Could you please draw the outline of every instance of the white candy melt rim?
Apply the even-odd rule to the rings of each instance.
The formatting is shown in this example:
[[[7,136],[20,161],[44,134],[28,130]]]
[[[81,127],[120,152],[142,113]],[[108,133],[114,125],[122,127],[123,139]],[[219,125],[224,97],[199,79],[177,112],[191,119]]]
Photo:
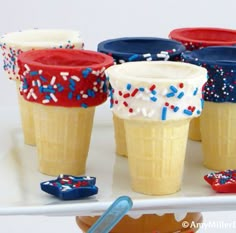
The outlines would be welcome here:
[[[111,79],[116,78],[121,81],[127,80],[137,82],[139,82],[144,79],[146,83],[152,82],[155,83],[158,79],[158,83],[163,82],[168,82],[170,81],[176,83],[181,82],[184,80],[193,82],[199,80],[199,77],[203,77],[205,78],[207,74],[207,70],[205,68],[195,65],[181,62],[163,61],[151,61],[153,62],[145,61],[139,62],[130,62],[109,67],[106,71],[106,73]]]
[[[77,48],[82,48],[83,46],[83,41],[80,35],[80,32],[74,30],[54,29],[33,29],[29,30],[23,30],[21,31],[8,33],[2,36],[0,40],[0,43],[4,44],[4,43],[8,45],[9,46],[20,48],[22,47],[27,48],[35,48],[58,47],[62,46],[63,48],[68,45],[73,45]]]
[[[131,62],[113,66],[107,69],[106,73],[114,90],[112,93],[113,106],[113,112],[118,116],[125,119],[141,119],[161,121],[183,119],[197,117],[200,115],[203,107],[202,92],[201,94],[202,87],[207,80],[207,69],[194,65],[180,62],[160,61],[142,62]]]

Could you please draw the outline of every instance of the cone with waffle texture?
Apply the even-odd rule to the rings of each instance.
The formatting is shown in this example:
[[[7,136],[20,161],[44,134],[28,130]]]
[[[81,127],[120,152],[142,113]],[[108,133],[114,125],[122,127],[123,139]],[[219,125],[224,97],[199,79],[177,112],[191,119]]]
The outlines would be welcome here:
[[[163,61],[158,61],[154,62],[132,62],[110,67],[106,73],[109,77],[113,90],[112,94],[113,112],[122,119],[124,119],[128,154],[128,158],[132,190],[151,195],[158,195],[174,193],[180,189],[181,185],[185,155],[189,123],[190,119],[200,115],[202,110],[202,100],[201,90],[203,85],[206,81],[206,69],[188,64]]]
[[[92,131],[95,107],[91,107],[86,109],[73,107],[73,108],[43,106],[38,104],[34,106],[34,112],[35,128],[37,144],[37,151],[39,158],[39,170],[44,173],[49,174],[70,174],[79,175],[85,173],[86,163],[88,153],[90,144],[90,140]]]
[[[29,102],[33,105],[34,119],[36,132],[37,148],[39,163],[39,170],[43,173],[50,175],[66,174],[79,175],[85,173],[87,156],[89,151],[90,139],[92,130],[95,107],[106,101],[108,94],[108,84],[104,72],[107,67],[113,64],[113,59],[109,56],[95,52],[82,50],[54,49],[38,50],[30,51],[20,54],[18,62],[20,69],[19,73],[24,75],[21,86],[21,91],[25,100]]]
[[[130,173],[132,181],[132,186],[134,190],[139,190],[146,194],[166,194],[179,191],[182,178],[182,174],[184,163],[186,147],[186,140],[188,133],[189,123],[189,119],[184,120],[161,122],[156,122],[125,120],[126,138],[127,138],[128,150],[130,156],[129,160],[130,168]]]
[[[20,93],[19,88],[20,90],[20,81],[18,80],[16,80],[16,87],[18,102],[20,112],[21,122],[23,132],[24,142],[25,144],[35,146],[36,144],[35,134],[35,130],[33,114],[33,107],[32,103],[25,101],[25,100]]]
[[[115,114],[113,114],[113,121],[114,131],[116,150],[116,154],[127,157],[127,145],[125,135],[125,131],[124,120],[120,118]]]
[[[23,97],[19,93],[20,77],[18,73],[18,69],[17,60],[19,54],[26,51],[47,48],[61,48],[74,49],[72,48],[82,49],[84,45],[82,40],[78,31],[69,30],[53,29],[34,29],[32,30],[25,30],[17,32],[13,32],[3,35],[0,40],[0,46],[2,51],[3,57],[3,66],[6,73],[10,80],[16,80],[16,89],[18,98],[18,102],[20,113],[25,145],[26,144],[31,145],[36,145],[35,135],[32,103],[25,101]]]
[[[189,51],[198,50],[206,47],[213,46],[233,45],[236,44],[236,30],[225,28],[200,27],[193,27],[189,28],[177,28],[173,30],[169,33],[169,38],[180,42],[184,45],[185,45],[187,50]],[[200,122],[200,118],[195,118],[191,120],[189,130],[189,139],[196,141],[201,141]]]
[[[120,64],[125,62],[138,61],[154,61],[161,60],[180,61],[180,54],[186,49],[181,43],[174,40],[167,39],[163,38],[149,37],[125,37],[123,38],[110,39],[103,41],[98,44],[98,51],[110,55],[114,58],[115,64]],[[127,156],[127,147],[125,137],[124,120],[120,118],[115,114],[113,114],[114,131],[115,137],[116,150],[116,154],[124,156]]]
[[[200,126],[202,138],[203,159],[203,163],[208,169],[219,170],[236,169],[236,148],[235,144],[236,116],[235,118],[236,110],[235,102],[236,104],[236,72],[235,68],[236,64],[236,48],[233,46],[211,46],[190,52],[184,52],[181,57],[187,62],[201,66],[206,68],[208,72],[208,78],[203,90],[203,94],[205,102],[204,109],[200,118]]]
[[[214,170],[219,170],[236,169],[236,155],[235,157],[236,149],[236,133],[236,105],[233,103],[216,103],[208,101],[205,101],[205,106],[201,118],[202,145],[203,152],[204,156],[203,163],[207,168]]]

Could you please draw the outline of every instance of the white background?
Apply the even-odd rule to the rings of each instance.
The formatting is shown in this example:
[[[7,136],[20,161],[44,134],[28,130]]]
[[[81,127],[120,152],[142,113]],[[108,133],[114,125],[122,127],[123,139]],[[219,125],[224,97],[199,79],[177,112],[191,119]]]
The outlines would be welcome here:
[[[6,1],[0,0],[1,5],[0,22],[0,34],[26,29],[37,28],[62,28],[79,30],[85,42],[85,49],[95,50],[98,43],[103,40],[117,37],[130,36],[146,36],[167,37],[170,31],[175,28],[181,27],[204,26],[231,28],[236,29],[236,0],[230,0],[219,1],[213,0],[181,0],[177,1],[173,0],[121,0],[117,1],[101,0],[40,0],[36,1],[30,0],[8,0]],[[72,233],[79,232],[72,217],[59,218],[45,217],[0,217],[1,233],[19,232],[55,232],[59,233],[68,232]],[[9,81],[1,69],[0,72],[1,77],[0,82],[1,89],[0,94],[0,106],[17,106],[17,101],[14,83]],[[224,220],[234,220],[235,213],[229,212],[219,213],[204,214],[205,221]],[[107,104],[97,108],[95,120],[110,120],[110,112]],[[198,232],[235,232],[235,229],[206,229]]]

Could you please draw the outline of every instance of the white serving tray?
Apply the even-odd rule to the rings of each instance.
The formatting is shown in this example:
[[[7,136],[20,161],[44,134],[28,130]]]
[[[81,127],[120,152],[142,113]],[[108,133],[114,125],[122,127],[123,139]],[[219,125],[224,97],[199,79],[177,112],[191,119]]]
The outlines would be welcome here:
[[[102,214],[117,197],[123,195],[127,195],[131,197],[134,204],[130,214],[133,215],[140,215],[146,213],[156,213],[160,214],[172,212],[175,213],[180,212],[236,210],[236,195],[228,194],[218,194],[213,191],[208,184],[204,181],[203,176],[210,171],[202,167],[201,162],[202,158],[201,147],[199,142],[188,141],[187,153],[183,183],[181,191],[173,195],[159,196],[149,196],[136,193],[131,190],[128,170],[127,159],[123,157],[116,156],[114,152],[115,149],[111,122],[105,123],[95,122],[91,141],[86,175],[96,176],[99,189],[99,193],[95,196],[86,199],[73,201],[62,201],[40,190],[40,182],[56,178],[40,174],[37,169],[37,156],[35,147],[24,145],[22,132],[19,121],[19,115],[16,109],[1,108],[0,113],[0,186],[1,190],[0,195],[0,215],[51,215],[55,216],[93,215]]]

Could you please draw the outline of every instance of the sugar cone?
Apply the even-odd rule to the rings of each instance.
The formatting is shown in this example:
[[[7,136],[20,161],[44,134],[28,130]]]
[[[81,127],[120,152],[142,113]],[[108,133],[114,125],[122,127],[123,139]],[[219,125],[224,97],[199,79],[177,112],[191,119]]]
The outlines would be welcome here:
[[[39,158],[39,170],[43,173],[55,176],[62,173],[64,174],[79,175],[83,174],[85,172],[87,155],[88,153],[93,122],[94,113],[95,107],[85,108],[68,108],[62,107],[46,106],[39,104],[34,104],[34,112],[35,126],[37,145],[37,150]]]
[[[196,117],[198,118],[193,118],[190,123],[189,130],[188,138],[195,141],[201,141],[200,125],[200,117]]]
[[[125,134],[124,124],[124,120],[120,118],[114,114],[113,113],[113,118],[114,132],[115,136],[116,152],[118,155],[127,156],[127,150]]]
[[[20,81],[18,80],[16,80],[16,85],[18,100],[19,107],[21,119],[22,128],[24,137],[24,143],[32,146],[36,145],[35,136],[34,122],[33,115],[33,105],[32,103],[25,100],[20,93],[19,90]]]
[[[236,108],[236,104],[232,103],[217,103],[205,101],[204,108],[201,117],[201,123],[202,145],[204,162],[204,166],[210,169],[217,170],[236,169]]]
[[[123,217],[119,223],[109,232],[114,233],[155,233],[180,232],[184,233],[191,232],[196,232],[200,224],[198,223],[202,223],[202,217],[201,213],[188,213],[185,218],[180,221],[176,221],[174,214],[166,214],[162,216],[159,216],[155,214],[145,214],[138,218],[133,218],[127,215]],[[84,216],[82,217],[76,217],[76,221],[81,230],[86,233],[91,226],[96,222],[99,217],[94,217]],[[190,224],[188,225],[185,224]]]
[[[187,139],[190,119],[184,119],[186,120],[170,121],[163,122],[155,121],[129,120],[125,120],[126,142],[127,142],[129,167],[131,178],[131,184],[134,191],[150,195],[159,195],[175,193],[180,189],[181,183],[186,150]]]

